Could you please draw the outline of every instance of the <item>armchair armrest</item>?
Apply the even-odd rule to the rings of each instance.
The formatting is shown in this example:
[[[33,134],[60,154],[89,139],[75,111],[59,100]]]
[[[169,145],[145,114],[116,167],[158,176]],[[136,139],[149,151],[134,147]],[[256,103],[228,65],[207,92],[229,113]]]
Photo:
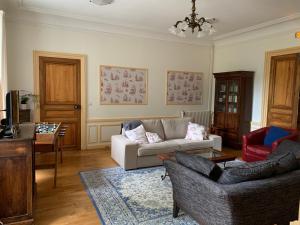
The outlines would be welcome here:
[[[208,139],[213,141],[213,149],[220,151],[222,151],[222,137],[217,135],[210,134],[208,137]]]
[[[243,136],[243,145],[259,145],[263,144],[264,140],[264,138],[266,135],[268,128],[266,127],[253,131],[248,133],[244,135]]]
[[[285,140],[288,140],[297,141],[298,137],[298,132],[296,129],[295,131],[291,131],[293,132],[289,135],[284,137],[277,140],[272,143],[272,151],[274,151],[279,145],[279,144]]]
[[[137,167],[136,162],[137,164],[137,155],[139,144],[130,140],[126,137],[122,135],[113,135],[111,138],[111,156],[120,166],[126,170],[129,169],[133,169]]]

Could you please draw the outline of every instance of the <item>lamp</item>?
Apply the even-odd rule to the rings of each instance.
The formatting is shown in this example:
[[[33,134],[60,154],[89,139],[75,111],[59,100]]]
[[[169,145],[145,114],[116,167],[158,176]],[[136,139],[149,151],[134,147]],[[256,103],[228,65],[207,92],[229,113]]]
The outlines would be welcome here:
[[[181,21],[177,21],[173,26],[169,28],[169,32],[180,37],[186,37],[185,32],[190,27],[193,34],[197,29],[198,31],[197,37],[200,38],[206,35],[211,35],[216,32],[215,28],[213,27],[212,22],[214,22],[217,20],[214,18],[209,20],[204,18],[205,17],[197,18],[198,14],[196,12],[196,8],[195,4],[196,0],[192,0],[192,12],[189,17],[185,17],[185,19]]]

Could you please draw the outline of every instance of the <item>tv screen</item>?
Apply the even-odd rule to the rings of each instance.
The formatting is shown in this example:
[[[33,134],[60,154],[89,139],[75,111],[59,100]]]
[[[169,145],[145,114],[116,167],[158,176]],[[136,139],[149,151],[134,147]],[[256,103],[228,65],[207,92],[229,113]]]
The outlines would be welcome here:
[[[11,126],[19,124],[19,91],[13,90],[11,91],[9,91],[6,95],[6,114],[7,126],[9,127],[13,127]]]

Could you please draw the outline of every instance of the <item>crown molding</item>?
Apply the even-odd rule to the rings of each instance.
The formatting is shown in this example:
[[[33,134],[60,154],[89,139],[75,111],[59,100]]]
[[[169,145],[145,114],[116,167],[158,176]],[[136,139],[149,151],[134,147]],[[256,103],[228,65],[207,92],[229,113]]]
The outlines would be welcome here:
[[[24,6],[23,0],[18,0],[18,5],[17,9],[12,9],[8,10],[7,21],[10,22],[24,23],[35,25],[40,25],[59,28],[83,31],[87,31],[102,32],[100,33],[119,35],[141,38],[157,40],[171,42],[182,44],[187,44],[201,46],[213,46],[213,41],[208,39],[188,38],[180,38],[170,34],[166,30],[166,33],[161,32],[143,28],[136,26],[130,25],[116,24],[112,24],[105,21],[99,22],[96,18],[92,17],[85,16],[73,14],[72,15],[57,11]]]
[[[295,20],[300,18],[300,12],[295,14],[294,14],[284,17],[276,19],[262,23],[256,25],[241,29],[236,30],[232,32],[227,33],[222,35],[216,36],[213,39],[213,41],[216,41],[229,38],[236,36],[238,36],[242,34],[263,29],[269,27],[286,22]]]

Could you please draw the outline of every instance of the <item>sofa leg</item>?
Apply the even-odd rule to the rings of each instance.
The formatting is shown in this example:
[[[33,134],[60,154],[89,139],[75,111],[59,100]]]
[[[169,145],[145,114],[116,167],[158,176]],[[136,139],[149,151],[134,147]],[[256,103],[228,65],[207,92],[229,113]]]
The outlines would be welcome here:
[[[178,217],[179,210],[180,210],[178,206],[177,205],[176,201],[174,199],[173,208],[173,217],[176,218]]]

